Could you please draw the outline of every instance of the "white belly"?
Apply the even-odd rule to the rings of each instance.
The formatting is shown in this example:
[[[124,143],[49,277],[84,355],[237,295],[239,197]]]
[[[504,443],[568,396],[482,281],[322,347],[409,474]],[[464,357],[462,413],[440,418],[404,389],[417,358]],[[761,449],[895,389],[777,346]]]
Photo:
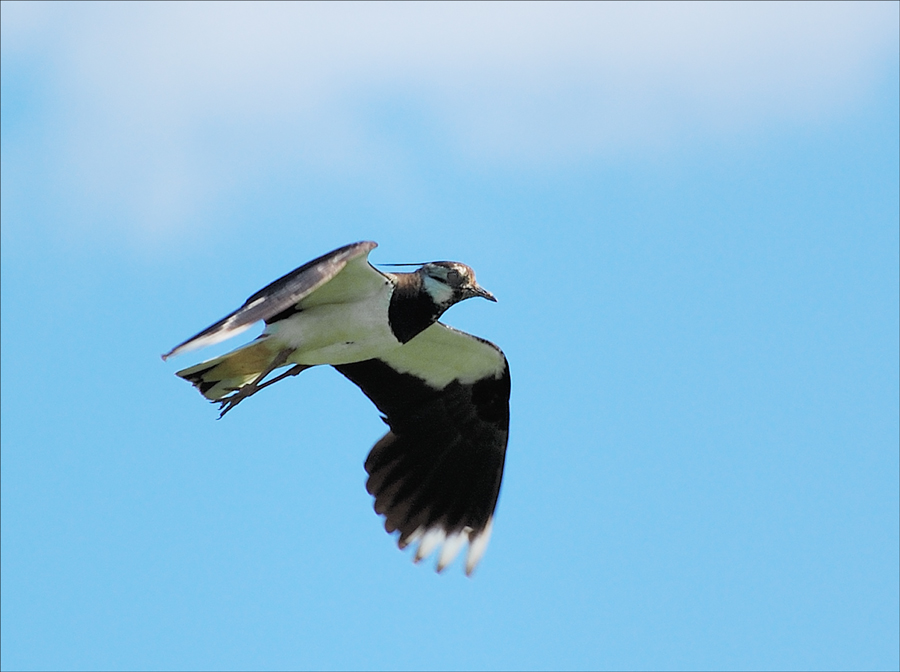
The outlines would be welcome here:
[[[289,358],[288,363],[311,365],[350,363],[378,357],[400,346],[390,329],[388,322],[389,292],[385,291],[359,302],[321,305],[308,308],[293,316],[270,325],[265,332],[271,341],[296,350]]]

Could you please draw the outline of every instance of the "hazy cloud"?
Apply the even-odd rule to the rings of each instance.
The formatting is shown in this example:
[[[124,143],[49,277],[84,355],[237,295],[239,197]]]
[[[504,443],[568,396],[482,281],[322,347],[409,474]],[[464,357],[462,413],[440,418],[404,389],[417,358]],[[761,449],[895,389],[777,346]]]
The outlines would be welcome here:
[[[805,123],[838,114],[859,99],[897,52],[898,3],[490,3],[223,3],[101,3],[2,3],[3,71],[40,61],[47,68],[62,115],[64,170],[85,180],[84,189],[116,190],[154,221],[170,221],[235,178],[235,157],[208,141],[218,131],[230,131],[241,151],[283,154],[312,164],[337,167],[363,165],[374,155],[390,153],[390,143],[373,130],[368,115],[373,106],[411,105],[443,139],[441,144],[461,159],[493,163],[528,161],[536,166],[629,151],[651,151],[699,134],[729,134],[775,123]]]

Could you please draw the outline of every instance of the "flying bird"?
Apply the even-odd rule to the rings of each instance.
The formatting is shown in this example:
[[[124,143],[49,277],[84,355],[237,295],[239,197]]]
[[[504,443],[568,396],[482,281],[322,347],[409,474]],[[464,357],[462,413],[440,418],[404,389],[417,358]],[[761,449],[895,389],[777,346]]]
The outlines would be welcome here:
[[[261,389],[313,366],[330,365],[356,385],[377,406],[390,430],[371,449],[365,463],[368,492],[375,497],[374,510],[385,517],[385,530],[399,533],[399,548],[418,542],[414,560],[421,561],[441,546],[436,569],[441,572],[468,542],[466,573],[470,576],[486,550],[501,482],[508,437],[510,378],[508,363],[502,351],[492,343],[437,321],[451,305],[476,296],[496,302],[495,296],[477,284],[474,271],[463,263],[443,261],[426,263],[410,273],[383,273],[370,264],[367,256],[378,244],[365,241],[344,246],[301,266],[255,293],[236,311],[172,349],[163,359],[217,343],[239,334],[262,319],[266,329],[256,340],[231,352],[177,372],[209,400],[220,404],[221,417]],[[290,368],[266,381],[267,376],[285,367]]]

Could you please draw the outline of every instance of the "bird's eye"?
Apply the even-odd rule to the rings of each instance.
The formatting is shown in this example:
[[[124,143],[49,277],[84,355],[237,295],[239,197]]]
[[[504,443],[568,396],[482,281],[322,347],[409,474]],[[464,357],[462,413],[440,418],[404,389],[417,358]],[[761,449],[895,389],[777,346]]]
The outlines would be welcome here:
[[[457,284],[460,279],[460,273],[455,270],[449,270],[446,276],[448,282],[452,284]]]

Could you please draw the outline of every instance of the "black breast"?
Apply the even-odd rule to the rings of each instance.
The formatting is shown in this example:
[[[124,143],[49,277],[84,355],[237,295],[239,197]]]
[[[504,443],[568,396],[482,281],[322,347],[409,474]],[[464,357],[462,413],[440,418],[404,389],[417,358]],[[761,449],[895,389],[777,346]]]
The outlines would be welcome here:
[[[402,343],[406,343],[436,321],[440,316],[442,312],[429,295],[424,289],[421,276],[417,273],[396,274],[397,282],[396,287],[391,297],[389,308],[389,322],[393,335]]]

